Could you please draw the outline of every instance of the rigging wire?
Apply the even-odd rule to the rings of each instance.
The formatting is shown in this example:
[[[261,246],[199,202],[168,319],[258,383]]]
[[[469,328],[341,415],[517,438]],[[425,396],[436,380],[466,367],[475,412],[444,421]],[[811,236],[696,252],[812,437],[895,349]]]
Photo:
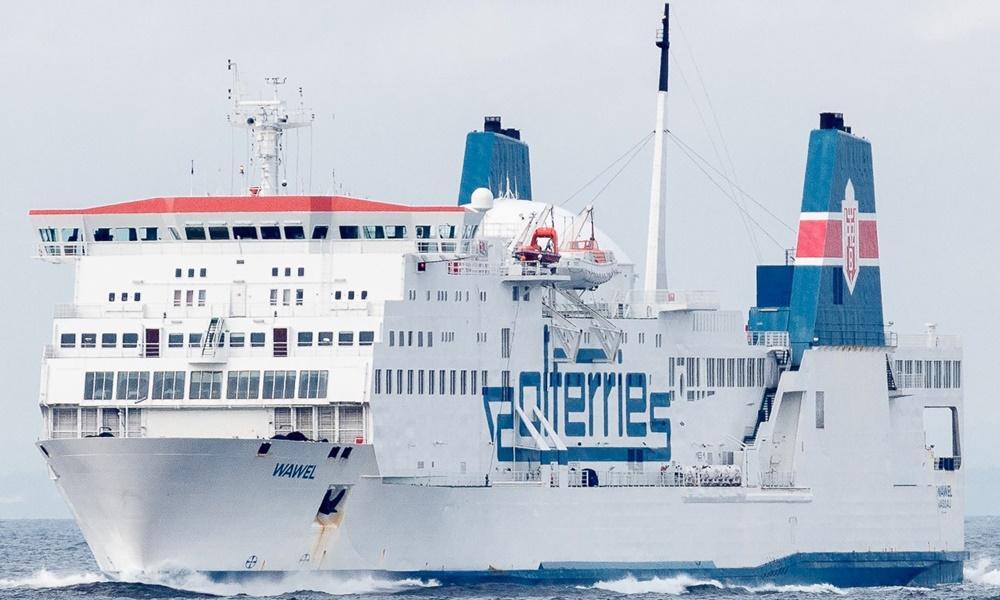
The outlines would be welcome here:
[[[611,169],[619,162],[627,157],[646,143],[653,137],[654,132],[650,132],[645,135],[624,153],[613,161],[569,196],[559,203],[558,206],[564,205],[592,184]]]
[[[597,192],[591,199],[588,204],[592,205],[597,199],[610,185],[643,149],[648,142],[653,138],[651,133],[645,140],[632,154],[602,187]]]
[[[743,213],[750,222],[757,226],[764,235],[768,238],[781,250],[785,250],[787,247],[780,242],[761,224],[734,198],[729,195],[726,190],[705,168],[692,154],[693,150],[689,150],[689,147],[681,144],[676,136],[670,134],[668,129],[668,136],[677,143],[677,146],[684,154],[709,180],[714,185]],[[705,160],[699,156],[703,162]]]
[[[704,120],[701,116],[701,110],[697,111],[712,142],[713,150],[720,165],[727,166],[732,180],[730,184],[735,196],[738,185],[738,179],[734,163],[723,131],[719,122],[718,117],[697,61],[694,56],[693,47],[688,41],[680,21],[675,17],[675,22],[679,33],[683,41],[682,45],[685,49],[690,59],[702,93],[704,96],[718,136],[726,161],[724,162]],[[754,246],[759,262],[761,258],[758,244],[755,235],[745,219],[742,219]],[[685,84],[690,87],[678,63],[678,69]]]
[[[692,93],[692,102],[699,120],[708,138],[717,162],[724,167],[726,163],[723,160],[717,144],[713,132],[708,125],[696,96],[696,90],[689,82],[682,67],[678,55],[671,50],[671,54],[675,59],[675,66],[685,86]],[[746,218],[745,212],[740,211],[740,217],[741,221],[753,248],[758,262],[762,260],[760,248],[752,227]],[[691,52],[688,47],[688,55],[697,70],[697,65]],[[736,200],[737,196],[735,190],[730,189],[731,198]],[[707,92],[702,81],[702,93],[707,97]],[[678,28],[683,38],[683,33],[678,24]],[[739,198],[738,203],[743,204],[743,200]]]
[[[670,130],[668,129],[666,133],[681,148],[690,153],[688,158],[696,157],[699,161],[733,186],[744,196],[789,231],[795,235],[796,229],[794,228],[739,186],[734,182],[730,181],[726,175],[720,171],[690,146]]]

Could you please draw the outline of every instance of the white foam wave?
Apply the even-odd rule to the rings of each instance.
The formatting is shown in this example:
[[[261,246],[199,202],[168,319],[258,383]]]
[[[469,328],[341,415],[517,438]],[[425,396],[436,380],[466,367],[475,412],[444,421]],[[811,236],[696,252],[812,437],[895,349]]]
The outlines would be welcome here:
[[[0,589],[12,589],[16,588],[37,589],[59,588],[107,581],[107,578],[100,574],[87,572],[81,573],[59,573],[41,569],[25,577],[6,579],[0,578]]]
[[[733,586],[753,593],[810,593],[846,595],[848,592],[831,584],[820,583],[822,584],[800,585],[785,585],[765,584],[758,586]]]
[[[981,558],[971,565],[966,565],[963,573],[965,578],[969,581],[983,585],[992,586],[1000,586],[1000,568],[996,567],[991,559],[987,558]]]
[[[304,591],[324,593],[332,595],[350,595],[372,593],[389,593],[421,587],[434,587],[440,585],[436,580],[402,579],[381,579],[369,575],[348,577],[327,573],[311,573],[307,572],[286,574],[272,578],[253,578],[229,581],[214,581],[201,573],[178,572],[153,575],[121,575],[117,580],[152,585],[158,585],[191,592],[221,596],[275,596],[288,593]]]
[[[616,592],[622,594],[646,594],[650,593],[672,595],[680,595],[686,593],[690,588],[698,586],[708,586],[724,588],[720,582],[713,580],[700,580],[684,575],[679,575],[674,577],[644,579],[640,580],[633,576],[611,581],[600,581],[594,584],[592,588]]]
[[[691,588],[696,587],[708,586],[720,589],[729,589],[742,590],[746,592],[767,594],[778,593],[807,593],[844,595],[846,591],[830,584],[796,585],[786,585],[764,584],[757,586],[733,585],[727,585],[715,580],[707,580],[697,579],[684,575],[679,575],[675,577],[640,579],[630,576],[618,580],[597,582],[592,588],[628,595],[639,594],[652,594],[681,595],[689,592]]]

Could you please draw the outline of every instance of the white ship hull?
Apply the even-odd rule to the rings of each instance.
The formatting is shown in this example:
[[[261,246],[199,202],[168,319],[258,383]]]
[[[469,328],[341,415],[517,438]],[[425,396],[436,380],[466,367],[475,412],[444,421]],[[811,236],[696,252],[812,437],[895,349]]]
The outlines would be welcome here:
[[[801,489],[674,487],[551,487],[548,481],[481,485],[467,480],[450,486],[380,478],[372,446],[354,446],[350,458],[327,458],[334,444],[275,440],[266,456],[258,456],[261,439],[133,439],[95,438],[42,442],[56,479],[103,571],[124,574],[185,570],[204,572],[223,577],[294,571],[374,572],[440,579],[491,578],[587,580],[625,572],[650,575],[684,572],[724,579],[867,584],[928,584],[960,578],[964,557],[960,510],[939,511],[936,485],[884,487],[862,477],[836,495]],[[317,518],[318,507],[330,485],[349,488],[338,511],[342,519],[324,526]],[[309,478],[280,476],[281,464],[316,465]]]

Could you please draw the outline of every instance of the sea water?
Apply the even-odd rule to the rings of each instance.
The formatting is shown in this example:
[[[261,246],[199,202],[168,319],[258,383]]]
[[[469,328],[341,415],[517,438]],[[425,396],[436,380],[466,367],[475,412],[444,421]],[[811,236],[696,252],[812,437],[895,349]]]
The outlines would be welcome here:
[[[70,520],[0,520],[0,599],[149,599],[235,597],[243,599],[266,598],[309,600],[319,598],[422,600],[488,600],[506,598],[522,598],[530,600],[602,600],[633,597],[645,599],[684,597],[704,599],[765,597],[783,600],[799,598],[892,599],[934,598],[939,599],[1000,598],[1000,517],[976,517],[966,520],[967,548],[972,555],[965,568],[965,583],[924,588],[839,588],[829,585],[789,586],[732,586],[685,576],[644,580],[629,577],[599,582],[591,586],[483,584],[479,585],[443,586],[432,580],[383,580],[371,577],[344,577],[311,574],[291,575],[279,580],[264,580],[241,583],[216,583],[197,575],[178,575],[151,580],[111,581],[100,573],[76,525]]]

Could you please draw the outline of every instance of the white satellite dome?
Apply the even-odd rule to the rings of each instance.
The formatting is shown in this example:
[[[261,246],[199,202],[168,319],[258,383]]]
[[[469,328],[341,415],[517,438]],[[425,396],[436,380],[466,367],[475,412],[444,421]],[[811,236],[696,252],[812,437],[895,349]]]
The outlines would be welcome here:
[[[490,189],[483,187],[478,187],[472,193],[470,199],[470,207],[477,210],[490,210],[494,205],[494,197]]]

